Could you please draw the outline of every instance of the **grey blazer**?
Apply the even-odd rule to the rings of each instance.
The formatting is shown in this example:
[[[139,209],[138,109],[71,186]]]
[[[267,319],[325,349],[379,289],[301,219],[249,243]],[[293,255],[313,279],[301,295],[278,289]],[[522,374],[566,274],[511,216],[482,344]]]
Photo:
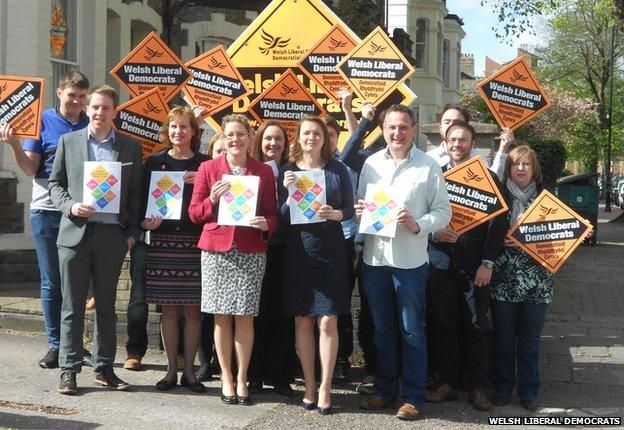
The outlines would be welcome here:
[[[88,161],[88,127],[81,130],[62,135],[59,139],[54,162],[48,183],[50,197],[54,204],[63,214],[61,221],[57,244],[62,246],[71,247],[77,245],[82,239],[85,230],[87,218],[72,216],[71,207],[76,203],[82,202],[83,188],[84,161]],[[122,167],[121,189],[119,221],[127,236],[138,240],[140,232],[139,227],[139,215],[142,193],[142,157],[140,145],[137,141],[121,133],[116,133],[113,149],[113,161],[133,164]]]

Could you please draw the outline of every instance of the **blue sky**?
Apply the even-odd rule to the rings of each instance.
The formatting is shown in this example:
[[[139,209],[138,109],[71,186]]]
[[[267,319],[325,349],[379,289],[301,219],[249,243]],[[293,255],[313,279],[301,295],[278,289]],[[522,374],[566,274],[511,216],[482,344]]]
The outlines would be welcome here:
[[[497,23],[496,17],[489,6],[480,6],[480,0],[447,0],[447,6],[449,13],[458,15],[464,22],[463,30],[467,33],[462,43],[462,52],[474,54],[475,61],[475,74],[478,76],[483,76],[485,56],[488,56],[499,63],[507,62],[516,57],[516,48],[523,44],[535,44],[537,37],[527,33],[523,34],[516,40],[514,40],[512,46],[498,41],[492,29]]]

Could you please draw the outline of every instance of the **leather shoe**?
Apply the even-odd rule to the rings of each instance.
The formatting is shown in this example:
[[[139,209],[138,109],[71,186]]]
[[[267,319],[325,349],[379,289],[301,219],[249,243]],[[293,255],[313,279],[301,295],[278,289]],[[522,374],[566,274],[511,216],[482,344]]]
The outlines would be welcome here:
[[[220,397],[222,402],[227,405],[234,405],[238,404],[238,401],[237,396],[233,395],[234,396],[227,396],[222,393]]]
[[[469,401],[475,409],[482,411],[490,411],[491,407],[491,404],[487,397],[487,396],[481,387],[476,389],[472,390],[469,396]]]
[[[294,395],[294,391],[293,390],[289,384],[277,384],[279,385],[274,385],[273,391],[274,390],[277,394],[279,394],[288,398],[290,398]]]
[[[303,401],[300,404],[303,409],[310,411],[310,410],[314,410],[317,408],[317,404],[315,403],[310,403]]]
[[[58,389],[58,393],[69,395],[73,395],[77,394],[76,372],[72,371],[65,371],[61,373],[60,382]]]
[[[88,350],[83,348],[83,354],[82,361],[82,365],[88,367],[93,367],[92,360],[92,356],[91,354]]]
[[[186,375],[183,374],[180,379],[180,385],[194,392],[199,393],[205,393],[206,389],[204,385],[196,379],[194,382],[190,382],[187,378]]]
[[[537,404],[535,399],[529,398],[525,398],[527,399],[521,399],[521,405],[527,410],[531,412],[535,412],[537,409]]]
[[[411,404],[405,403],[399,409],[396,414],[397,418],[403,420],[407,420],[411,421],[419,418],[422,412],[421,409],[417,408]]]
[[[57,368],[58,366],[59,348],[50,348],[46,354],[39,360],[38,365],[42,368],[50,369]]]
[[[249,393],[252,394],[258,394],[262,393],[263,389],[263,383],[254,381],[255,382],[249,382],[248,387]]]
[[[252,404],[251,396],[241,396],[237,395],[236,398],[238,404],[240,405],[247,406],[251,406]]]
[[[331,406],[323,407],[317,406],[316,411],[321,415],[330,415],[332,412],[332,406],[330,405]]]
[[[426,394],[426,402],[437,403],[442,402],[450,400],[457,400],[458,396],[458,390],[446,383],[442,383],[441,385]]]
[[[498,394],[495,393],[492,397],[491,402],[494,406],[504,406],[508,404],[510,400],[509,396],[502,396]]]
[[[112,368],[113,367],[105,367],[98,373],[97,373],[94,381],[95,383],[117,391],[124,391],[130,389],[130,384],[122,380],[116,376]]]
[[[123,368],[127,370],[138,371],[142,369],[142,358],[141,356],[133,355],[129,355],[126,359],[124,363]]]
[[[177,375],[176,378],[172,380],[169,380],[165,378],[162,379],[155,384],[156,389],[160,391],[166,391],[170,390],[176,386],[177,384]]]
[[[388,408],[391,404],[391,402],[386,401],[379,396],[375,395],[368,398],[363,401],[359,405],[361,409],[368,410],[378,410]]]

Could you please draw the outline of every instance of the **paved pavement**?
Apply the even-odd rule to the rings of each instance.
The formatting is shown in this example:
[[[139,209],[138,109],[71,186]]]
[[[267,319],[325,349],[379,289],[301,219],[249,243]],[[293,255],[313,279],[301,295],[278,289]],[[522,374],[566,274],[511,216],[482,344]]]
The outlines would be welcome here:
[[[0,427],[21,428],[184,428],[310,429],[327,428],[486,428],[488,416],[527,416],[515,398],[508,406],[494,409],[490,414],[475,411],[466,403],[466,393],[456,402],[426,406],[423,419],[414,423],[399,422],[390,411],[383,413],[367,413],[356,408],[361,397],[355,393],[355,383],[337,386],[332,395],[337,412],[328,418],[298,408],[302,387],[297,383],[298,397],[285,403],[283,398],[272,393],[255,396],[256,403],[252,407],[224,406],[218,398],[219,386],[216,380],[207,384],[209,389],[206,395],[193,394],[181,387],[167,393],[157,392],[152,385],[164,375],[164,355],[151,350],[144,361],[150,365],[144,372],[131,372],[118,368],[118,375],[134,385],[131,393],[110,392],[93,386],[90,368],[79,375],[80,396],[68,397],[56,393],[59,372],[37,368],[35,361],[47,347],[42,333],[29,333],[22,330],[36,331],[37,324],[24,315],[25,322],[8,315],[10,309],[22,307],[36,313],[39,305],[34,290],[5,284],[0,291]],[[541,361],[542,386],[537,416],[624,416],[624,222],[606,222],[623,213],[617,209],[610,213],[600,212],[599,243],[596,247],[585,246],[578,249],[557,275],[555,299],[550,308],[542,338]],[[356,369],[352,376],[358,378],[362,370]],[[118,356],[122,360],[125,354],[120,349]]]

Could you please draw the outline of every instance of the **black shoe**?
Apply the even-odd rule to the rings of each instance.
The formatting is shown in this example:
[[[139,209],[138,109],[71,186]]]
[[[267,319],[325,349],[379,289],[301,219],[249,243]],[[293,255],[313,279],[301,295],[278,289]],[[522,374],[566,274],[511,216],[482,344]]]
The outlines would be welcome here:
[[[86,349],[83,348],[83,352],[82,363],[83,366],[92,367],[93,367],[92,360],[92,356],[90,352]]]
[[[495,393],[492,397],[491,402],[494,406],[504,406],[508,404],[510,400],[510,396],[503,396]]]
[[[222,393],[220,397],[222,402],[227,405],[234,405],[238,404],[238,400],[236,395],[231,396],[227,396]]]
[[[184,376],[184,373],[180,379],[180,385],[194,392],[199,393],[205,393],[206,389],[204,385],[196,379],[194,382],[190,382],[187,378],[185,374]]]
[[[248,385],[248,389],[250,394],[259,394],[263,392],[263,383],[254,381],[255,382],[249,382]]]
[[[50,348],[46,354],[40,359],[38,363],[41,368],[51,369],[59,367],[58,366],[59,348]]]
[[[319,406],[316,409],[317,412],[322,415],[329,415],[332,413],[332,409],[331,405],[329,406],[324,408]]]
[[[112,367],[105,367],[100,372],[96,374],[95,383],[117,391],[124,391],[130,389],[130,384],[122,380],[118,377],[115,374]]]
[[[241,396],[237,395],[236,398],[239,405],[247,406],[251,406],[252,404],[251,396]]]
[[[526,398],[528,399],[521,399],[521,405],[527,410],[531,412],[535,412],[537,409],[537,405],[536,400],[531,398]]]
[[[278,394],[279,394],[288,398],[290,398],[294,395],[294,391],[293,390],[289,384],[279,384],[274,386],[274,391]]]
[[[337,363],[335,368],[334,371],[332,379],[332,383],[346,383],[347,381],[348,369],[349,371],[350,365],[347,363]]]
[[[212,373],[210,372],[210,368],[207,362],[201,362],[198,370],[196,374],[197,379],[201,382],[206,381],[210,381],[214,379]]]
[[[317,408],[317,404],[315,403],[308,403],[304,401],[302,401],[301,404],[300,404],[303,409],[308,410],[314,410]]]
[[[177,376],[176,374],[176,378],[172,380],[168,380],[165,378],[162,379],[155,384],[156,389],[160,391],[166,391],[170,390],[176,386],[177,384]]]
[[[71,395],[76,395],[77,393],[76,372],[72,371],[63,371],[61,374],[59,387],[58,388],[58,392],[62,394]]]

